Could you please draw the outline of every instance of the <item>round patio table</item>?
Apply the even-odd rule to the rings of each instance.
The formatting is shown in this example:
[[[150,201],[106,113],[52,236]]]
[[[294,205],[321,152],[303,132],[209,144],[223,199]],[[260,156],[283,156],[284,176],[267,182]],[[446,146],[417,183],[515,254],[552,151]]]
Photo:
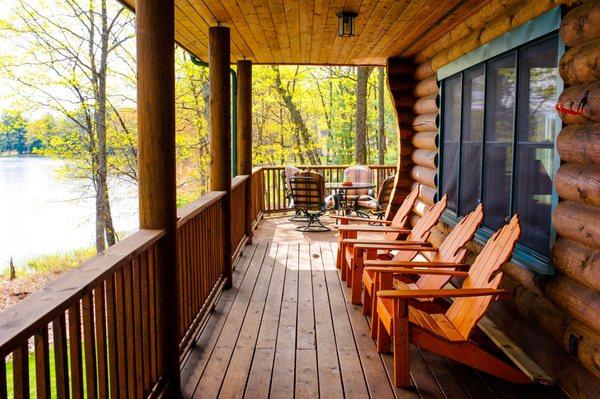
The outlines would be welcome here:
[[[353,209],[348,205],[347,196],[347,191],[350,190],[363,189],[367,189],[374,188],[376,184],[370,183],[354,182],[350,185],[345,185],[340,182],[334,182],[330,183],[326,183],[326,188],[331,189],[334,193],[334,209],[338,211],[342,210],[347,214],[351,213]]]

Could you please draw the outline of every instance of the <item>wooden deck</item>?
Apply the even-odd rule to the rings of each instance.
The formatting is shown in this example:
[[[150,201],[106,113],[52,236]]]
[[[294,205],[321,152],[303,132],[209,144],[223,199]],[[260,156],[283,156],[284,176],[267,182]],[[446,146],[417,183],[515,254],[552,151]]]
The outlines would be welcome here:
[[[475,398],[564,397],[558,389],[538,386],[518,386],[509,384],[413,346],[411,352],[411,369],[413,385],[411,389],[395,389],[390,381],[391,355],[377,355],[374,343],[369,336],[368,319],[361,315],[360,308],[349,303],[349,291],[335,267],[335,233],[298,233],[285,218],[261,221],[252,245],[246,247],[234,273],[234,288],[224,292],[217,304],[214,312],[197,338],[195,347],[182,363],[182,385],[184,397],[211,398],[261,398],[265,397],[284,398],[300,397],[321,398]]]

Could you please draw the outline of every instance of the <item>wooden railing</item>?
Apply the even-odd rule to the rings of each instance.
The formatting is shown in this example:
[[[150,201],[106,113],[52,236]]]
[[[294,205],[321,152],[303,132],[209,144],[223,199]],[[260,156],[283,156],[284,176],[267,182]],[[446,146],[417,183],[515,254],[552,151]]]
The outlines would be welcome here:
[[[264,210],[264,173],[262,167],[257,167],[253,169],[251,179],[251,213],[253,220],[257,223],[260,219]]]
[[[73,270],[3,312],[0,319],[0,397],[28,397],[35,392],[38,397],[141,397],[156,393],[164,375],[159,359],[157,312],[157,252],[165,230],[140,230]],[[255,225],[264,211],[286,210],[282,182],[278,176],[284,167],[263,167],[254,169],[251,177],[239,176],[232,181],[231,204],[231,234],[233,254],[225,254],[221,245],[223,234],[223,192],[209,192],[196,201],[178,210],[176,275],[178,286],[176,292],[179,310],[178,331],[180,353],[189,348],[197,328],[208,316],[224,284],[222,267],[226,256],[238,257],[246,240],[246,204]],[[340,180],[345,166],[309,167],[324,174],[329,181]],[[375,166],[378,181],[395,171],[392,166]]]
[[[178,279],[179,333],[181,352],[185,349],[191,338],[193,331],[207,313],[209,305],[220,290],[222,283],[221,273],[224,256],[220,242],[216,237],[222,237],[223,210],[222,203],[225,192],[210,192],[197,200],[183,207],[178,209],[177,244],[178,261],[177,266]]]
[[[254,170],[253,174],[256,173],[261,181],[261,186],[263,193],[263,212],[268,213],[281,212],[289,210],[289,202],[285,196],[284,181],[281,174],[285,170],[285,166],[263,166]],[[343,179],[343,171],[350,166],[346,165],[304,165],[297,168],[316,171],[324,176],[326,182],[341,182]],[[374,183],[376,188],[374,191],[379,187],[379,183],[388,176],[396,173],[396,166],[392,165],[368,165],[374,172]]]
[[[159,367],[157,346],[155,252],[158,243],[165,232],[161,230],[140,230],[47,286],[42,290],[32,294],[4,312],[0,321],[0,397],[27,398],[34,389],[38,398],[63,397],[145,397],[152,391],[162,373]],[[12,357],[12,374],[7,377],[5,361],[6,356]],[[31,345],[33,348],[34,362],[29,362]],[[35,385],[30,387],[30,377],[35,373]],[[13,388],[13,392],[6,392],[9,380]],[[56,393],[51,392],[51,384],[55,387]]]
[[[246,194],[247,183],[250,177],[245,175],[237,176],[232,180],[231,203],[231,235],[233,254],[233,258],[237,257],[243,248],[246,242],[245,237],[245,203],[250,200],[247,193]]]

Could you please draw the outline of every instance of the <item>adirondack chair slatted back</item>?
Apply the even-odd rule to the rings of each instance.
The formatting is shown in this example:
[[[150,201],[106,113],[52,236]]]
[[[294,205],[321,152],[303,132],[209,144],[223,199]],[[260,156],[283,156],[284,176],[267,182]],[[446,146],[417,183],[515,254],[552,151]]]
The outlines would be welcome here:
[[[497,288],[501,282],[502,274],[500,267],[511,258],[515,245],[521,234],[521,230],[518,215],[514,215],[509,223],[492,235],[469,269],[469,276],[464,280],[462,288]],[[492,296],[480,296],[478,297],[469,297],[457,298],[446,312],[447,318],[465,339],[468,339],[474,327],[487,310],[493,298]]]
[[[324,209],[324,201],[325,185],[324,178],[321,174],[311,171],[302,171],[295,173],[289,181],[293,199],[294,207],[298,209],[310,211],[318,211]]]
[[[446,208],[447,202],[447,195],[445,195],[428,210],[424,214],[417,222],[413,228],[407,238],[407,241],[426,241],[430,234],[431,230],[438,222],[443,212]]]
[[[391,222],[391,226],[398,228],[403,228],[407,226],[408,222],[408,218],[413,208],[415,202],[418,196],[418,188],[414,188],[405,199],[399,208]],[[383,240],[397,240],[400,233],[389,232],[384,234]]]
[[[444,240],[435,254],[430,260],[436,262],[451,262],[458,263],[463,262],[467,252],[465,245],[472,240],[477,230],[483,219],[483,205],[479,204],[476,209],[463,218],[453,229]],[[417,286],[422,289],[440,289],[450,280],[450,276],[436,275],[423,275],[416,282]]]

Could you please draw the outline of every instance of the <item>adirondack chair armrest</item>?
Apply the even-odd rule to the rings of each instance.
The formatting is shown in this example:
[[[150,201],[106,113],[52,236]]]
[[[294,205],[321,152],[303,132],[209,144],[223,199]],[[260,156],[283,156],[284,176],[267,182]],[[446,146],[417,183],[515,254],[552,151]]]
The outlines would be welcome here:
[[[468,272],[460,271],[449,270],[429,269],[420,269],[397,267],[366,267],[365,270],[372,272],[386,274],[394,274],[417,275],[440,275],[451,276],[464,277],[468,276]]]
[[[356,217],[345,216],[333,215],[332,218],[338,220],[342,221],[360,222],[374,224],[391,225],[393,221],[387,220],[375,219]]]
[[[350,244],[354,245],[359,244],[377,244],[394,243],[393,245],[417,245],[424,246],[431,245],[430,243],[423,241],[384,241],[376,239],[349,238],[343,240],[343,244]],[[386,244],[391,245],[393,244]]]
[[[419,245],[415,245],[385,244],[383,245],[379,243],[377,244],[355,244],[354,248],[365,250],[372,249],[390,250],[407,251],[438,252],[440,249],[429,246]]]
[[[470,265],[466,263],[440,262],[426,262],[405,261],[383,260],[365,260],[364,263],[365,267],[396,267],[411,268],[416,267],[439,268],[456,268],[469,267]]]
[[[377,296],[381,298],[400,299],[427,298],[443,298],[447,297],[451,298],[458,297],[490,296],[501,296],[508,295],[510,291],[503,289],[481,288],[470,288],[468,289],[445,289],[423,290],[382,290],[377,292]]]
[[[352,225],[337,225],[338,230],[342,232],[346,231],[367,232],[385,232],[410,233],[411,231],[410,229],[391,227],[393,226],[381,226],[359,225],[354,224]]]

